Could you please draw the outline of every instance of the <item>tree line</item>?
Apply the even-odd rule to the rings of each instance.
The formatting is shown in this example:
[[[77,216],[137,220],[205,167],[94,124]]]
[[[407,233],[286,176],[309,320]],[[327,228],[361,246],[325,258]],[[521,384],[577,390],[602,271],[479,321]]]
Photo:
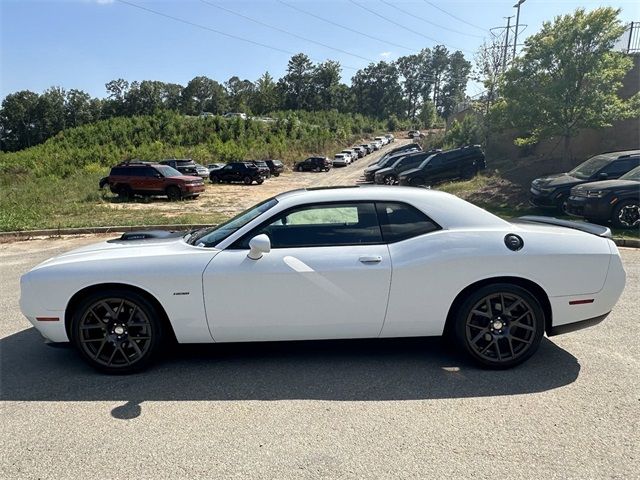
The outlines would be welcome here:
[[[62,130],[110,118],[124,116],[150,115],[163,110],[170,110],[186,115],[196,115],[206,112],[218,115],[230,112],[241,112],[253,115],[264,115],[283,110],[325,111],[335,110],[341,113],[361,114],[373,118],[403,122],[418,127],[430,127],[441,117],[448,116],[456,104],[463,99],[471,70],[471,64],[460,51],[451,52],[440,44],[432,49],[426,48],[415,54],[402,57],[392,62],[380,61],[355,72],[350,86],[341,82],[342,67],[339,62],[331,60],[315,64],[304,52],[295,55],[289,60],[285,75],[277,80],[267,71],[256,82],[234,76],[222,83],[202,75],[189,80],[186,86],[154,80],[132,81],[117,79],[106,83],[106,98],[93,98],[83,90],[52,87],[40,94],[27,90],[19,91],[6,96],[0,109],[0,150],[15,151],[41,143]]]

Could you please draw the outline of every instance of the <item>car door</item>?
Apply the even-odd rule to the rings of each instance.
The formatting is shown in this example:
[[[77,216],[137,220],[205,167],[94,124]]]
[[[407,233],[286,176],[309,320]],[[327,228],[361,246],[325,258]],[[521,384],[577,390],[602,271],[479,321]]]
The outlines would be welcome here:
[[[222,168],[220,172],[220,176],[221,180],[225,181],[229,181],[234,180],[234,174],[233,176],[234,169],[234,165],[230,164],[229,164]]]
[[[305,205],[276,215],[215,256],[203,274],[203,287],[207,317],[214,340],[218,342],[354,338],[378,337],[383,325],[391,279],[391,265],[388,248],[383,242],[373,202]],[[271,251],[257,260],[248,259],[248,241],[262,232],[271,239]]]

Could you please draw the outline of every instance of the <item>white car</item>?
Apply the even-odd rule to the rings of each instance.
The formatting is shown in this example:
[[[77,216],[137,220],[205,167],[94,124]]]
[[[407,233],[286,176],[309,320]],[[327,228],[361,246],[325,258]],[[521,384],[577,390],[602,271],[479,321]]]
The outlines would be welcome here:
[[[112,373],[140,370],[163,351],[162,343],[171,337],[181,343],[208,343],[428,336],[450,334],[467,354],[479,364],[497,369],[517,365],[534,354],[545,332],[550,336],[595,324],[609,314],[623,290],[626,278],[619,253],[606,227],[539,217],[511,223],[444,192],[404,187],[345,187],[295,190],[264,201],[219,226],[188,233],[132,232],[119,238],[80,248],[43,262],[21,277],[21,310],[42,335],[51,342],[72,342],[86,361],[99,370]]]
[[[380,136],[379,137],[375,137],[374,140],[380,143],[382,147],[383,146],[386,145],[389,141],[386,137]]]
[[[351,162],[351,154],[340,153],[335,155],[332,161],[332,165],[335,167],[340,166],[346,166],[350,164]]]

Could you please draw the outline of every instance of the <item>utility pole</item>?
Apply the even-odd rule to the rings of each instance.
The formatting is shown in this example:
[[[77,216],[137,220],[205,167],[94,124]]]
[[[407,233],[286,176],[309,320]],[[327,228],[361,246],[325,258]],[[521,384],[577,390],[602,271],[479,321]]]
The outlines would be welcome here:
[[[512,7],[517,8],[517,10],[516,21],[514,39],[513,52],[513,58],[515,58],[516,54],[517,42],[519,26],[520,8],[520,6],[527,0],[520,0]]]
[[[510,17],[505,17],[507,20],[506,32],[505,37],[505,41],[503,53],[503,71],[507,70],[506,69],[507,59],[507,55],[509,44],[510,19],[514,17],[512,16],[508,16]]]

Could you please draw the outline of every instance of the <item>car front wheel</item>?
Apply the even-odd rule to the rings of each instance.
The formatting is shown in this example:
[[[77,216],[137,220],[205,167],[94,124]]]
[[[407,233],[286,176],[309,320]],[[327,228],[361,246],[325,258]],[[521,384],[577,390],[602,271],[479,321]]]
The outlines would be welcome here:
[[[182,198],[182,194],[179,187],[175,186],[169,186],[166,191],[167,196],[170,201],[174,201],[179,200]]]
[[[114,374],[130,373],[141,370],[148,366],[159,350],[164,340],[164,331],[158,310],[144,297],[136,293],[123,290],[108,290],[95,293],[84,299],[73,314],[70,327],[70,339],[80,353],[83,359],[93,367],[105,373]]]
[[[637,228],[640,226],[640,201],[636,200],[622,201],[614,210],[612,217],[612,222],[615,227],[624,229]]]
[[[543,311],[538,300],[525,289],[516,285],[498,283],[479,288],[466,298],[455,315],[455,333],[456,343],[477,363],[485,367],[497,369],[509,368],[518,365],[532,356],[537,349],[544,333],[545,320]]]
[[[249,185],[252,183],[252,178],[249,176],[245,176],[243,180],[244,184]]]
[[[395,175],[388,175],[384,177],[384,182],[382,182],[386,185],[394,185],[397,183],[397,179]]]

